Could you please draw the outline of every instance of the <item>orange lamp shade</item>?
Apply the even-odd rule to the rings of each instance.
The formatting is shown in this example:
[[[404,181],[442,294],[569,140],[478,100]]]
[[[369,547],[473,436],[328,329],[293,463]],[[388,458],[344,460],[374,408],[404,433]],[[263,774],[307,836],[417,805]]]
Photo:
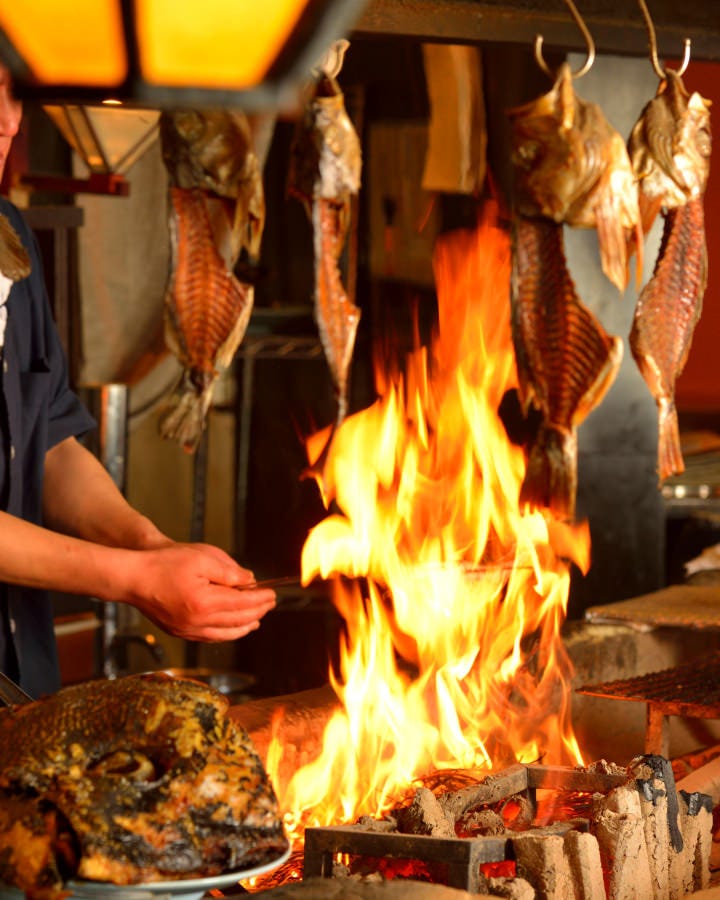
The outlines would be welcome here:
[[[135,0],[140,72],[149,83],[173,85],[192,84],[206,88],[247,89],[261,81],[284,45],[308,0],[238,0],[232,3],[221,0]]]
[[[127,72],[127,60],[120,8],[114,0],[89,0],[61,4],[54,0],[13,0],[0,6],[0,26],[23,58],[37,80],[50,85],[72,83],[89,86],[99,84],[110,86],[118,85],[125,79]]]

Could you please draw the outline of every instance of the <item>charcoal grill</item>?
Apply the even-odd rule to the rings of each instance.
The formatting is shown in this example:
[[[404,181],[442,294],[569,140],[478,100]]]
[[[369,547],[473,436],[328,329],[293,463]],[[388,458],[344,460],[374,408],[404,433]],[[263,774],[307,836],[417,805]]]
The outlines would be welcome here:
[[[512,859],[512,843],[510,837],[484,836],[473,838],[450,838],[367,830],[358,825],[306,828],[305,835],[303,877],[331,877],[335,856],[339,854],[368,858],[389,857],[429,863],[444,863],[447,867],[447,885],[473,893],[479,893],[480,865]],[[604,772],[596,772],[559,766],[527,765],[516,764],[486,778],[483,782],[462,789],[447,798],[457,812],[492,803],[523,793],[535,807],[535,792],[539,789],[561,790],[587,793],[606,792],[626,782],[627,775]],[[571,829],[587,831],[589,827],[588,819],[575,818],[569,821],[556,823],[542,831],[560,834]]]
[[[720,650],[689,663],[632,678],[587,685],[578,688],[578,693],[609,699],[644,702],[647,706],[645,742],[645,753],[667,757],[669,746],[669,730],[667,717],[672,715],[693,718],[720,719]]]

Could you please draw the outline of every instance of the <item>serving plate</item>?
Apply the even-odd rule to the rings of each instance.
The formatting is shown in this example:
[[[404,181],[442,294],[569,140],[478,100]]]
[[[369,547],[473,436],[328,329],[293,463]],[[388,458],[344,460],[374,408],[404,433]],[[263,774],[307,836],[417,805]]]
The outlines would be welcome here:
[[[251,868],[206,878],[151,882],[134,885],[117,885],[104,882],[72,881],[65,885],[70,892],[69,897],[78,900],[176,900],[199,900],[208,891],[230,886],[242,881],[265,874],[279,867],[289,859],[291,852],[290,846],[282,855],[271,861]],[[0,886],[0,900],[23,900],[24,894],[17,889]]]

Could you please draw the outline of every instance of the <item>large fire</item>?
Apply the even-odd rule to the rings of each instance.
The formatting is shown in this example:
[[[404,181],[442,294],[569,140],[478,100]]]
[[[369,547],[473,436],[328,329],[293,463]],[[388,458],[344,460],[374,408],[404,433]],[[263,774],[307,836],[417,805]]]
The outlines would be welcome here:
[[[568,526],[518,506],[525,465],[522,449],[511,443],[497,411],[504,395],[517,384],[510,327],[511,248],[493,203],[486,205],[476,229],[452,232],[439,239],[434,260],[439,318],[431,349],[418,345],[397,377],[378,371],[379,400],[345,421],[335,435],[319,482],[326,504],[337,509],[311,532],[303,549],[302,580],[337,577],[336,603],[347,625],[339,672],[329,674],[341,705],[326,727],[321,755],[282,784],[279,775],[280,744],[271,747],[268,763],[282,805],[298,826],[339,824],[363,814],[380,815],[421,776],[444,768],[489,769],[514,761],[571,764],[582,762],[569,719],[568,685],[572,670],[560,638],[568,598],[570,557],[584,570],[588,565],[589,543],[586,529]],[[309,442],[310,459],[317,458],[327,435],[322,433]]]

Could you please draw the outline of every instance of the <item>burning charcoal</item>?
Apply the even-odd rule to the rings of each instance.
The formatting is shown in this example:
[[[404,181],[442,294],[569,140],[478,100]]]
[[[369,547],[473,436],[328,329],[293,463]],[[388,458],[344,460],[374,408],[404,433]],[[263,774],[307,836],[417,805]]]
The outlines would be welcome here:
[[[531,825],[535,817],[535,805],[529,798],[523,795],[516,795],[504,803],[502,809],[502,816],[507,827],[516,830],[520,830]]]
[[[522,878],[487,878],[481,880],[480,889],[491,896],[506,898],[509,900],[534,900],[536,894],[534,889],[529,882]]]
[[[448,820],[435,796],[429,789],[421,787],[417,790],[410,806],[396,811],[399,832],[407,834],[424,834],[439,837],[456,837],[453,823]]]
[[[516,861],[518,876],[527,880],[535,890],[537,897],[546,900],[562,900],[574,896],[570,868],[564,853],[564,839],[558,835],[540,835],[530,831],[512,838],[512,843]],[[635,896],[646,896],[639,894]]]
[[[500,835],[505,832],[505,824],[502,816],[492,810],[485,809],[472,811],[463,816],[456,824],[456,828],[459,835],[466,837],[473,836],[485,836]]]
[[[679,803],[679,824],[685,846],[680,853],[674,854],[670,861],[670,896],[672,900],[708,887],[710,878],[710,867],[709,863],[712,840],[712,801],[709,796],[698,793],[689,794],[681,790],[678,795]]]

